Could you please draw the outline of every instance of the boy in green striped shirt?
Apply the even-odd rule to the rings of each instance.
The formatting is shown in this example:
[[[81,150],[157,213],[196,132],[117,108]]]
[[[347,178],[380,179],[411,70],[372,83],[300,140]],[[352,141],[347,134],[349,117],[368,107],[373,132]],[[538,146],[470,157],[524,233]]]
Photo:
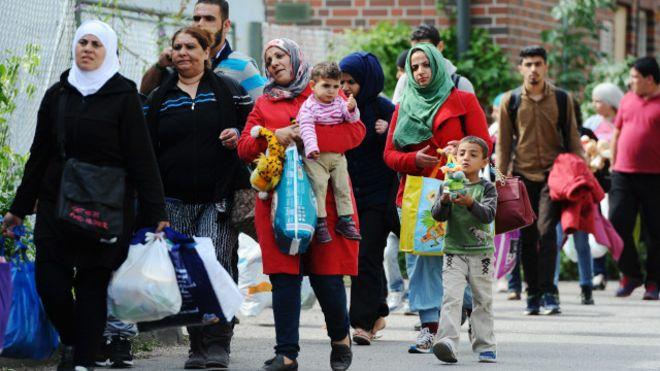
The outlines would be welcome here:
[[[434,354],[443,362],[452,363],[457,362],[456,352],[459,338],[463,292],[467,284],[471,284],[473,295],[473,309],[470,320],[472,327],[471,339],[474,352],[479,353],[479,362],[496,362],[496,344],[493,327],[492,290],[493,255],[494,247],[492,227],[497,205],[497,193],[494,185],[488,181],[479,177],[479,173],[488,163],[488,144],[478,137],[469,136],[462,139],[458,145],[457,158],[468,181],[465,194],[459,194],[453,199],[448,193],[442,194],[442,188],[432,208],[432,215],[436,220],[447,222],[444,244],[443,283],[443,299],[440,323],[433,350]]]

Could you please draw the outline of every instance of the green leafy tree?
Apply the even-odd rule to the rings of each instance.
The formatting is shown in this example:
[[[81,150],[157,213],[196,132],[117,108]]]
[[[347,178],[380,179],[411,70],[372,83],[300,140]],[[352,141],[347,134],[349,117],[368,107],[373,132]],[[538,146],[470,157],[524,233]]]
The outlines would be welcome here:
[[[410,26],[404,23],[393,24],[386,22],[382,22],[367,30],[350,30],[346,32],[343,45],[332,45],[334,59],[341,59],[349,53],[356,51],[366,51],[371,53],[378,57],[385,75],[385,84],[384,93],[391,97],[396,85],[396,60],[401,52],[410,47],[410,39],[411,30]]]
[[[489,106],[491,101],[500,93],[510,90],[518,84],[518,80],[512,72],[512,65],[499,45],[494,43],[486,29],[472,27],[470,38],[470,49],[457,59],[457,28],[452,26],[441,31],[441,36],[445,43],[444,55],[455,63],[458,73],[469,79],[475,87],[475,92],[483,106]]]
[[[556,28],[541,32],[542,41],[550,46],[548,53],[548,60],[551,70],[550,76],[554,78],[557,85],[579,95],[582,89],[590,80],[590,69],[602,56],[600,52],[594,49],[590,41],[597,42],[599,32],[604,26],[596,20],[596,13],[597,9],[611,8],[615,5],[613,0],[560,0],[559,4],[552,9],[552,16],[558,21]]]
[[[31,44],[26,46],[24,55],[17,55],[10,51],[3,51],[4,58],[0,62],[0,175],[0,219],[6,214],[14,198],[16,188],[22,177],[24,165],[27,159],[27,155],[20,155],[12,151],[8,144],[9,129],[8,122],[9,117],[16,109],[16,99],[20,93],[25,93],[29,98],[34,95],[36,88],[32,83],[26,83],[25,74],[34,75],[40,62],[39,55],[39,46]],[[21,243],[28,246],[28,255],[33,256],[34,251],[30,236],[32,228],[30,220],[26,220],[27,235],[21,239]],[[3,244],[8,256],[13,255],[16,245],[13,241],[5,240]]]

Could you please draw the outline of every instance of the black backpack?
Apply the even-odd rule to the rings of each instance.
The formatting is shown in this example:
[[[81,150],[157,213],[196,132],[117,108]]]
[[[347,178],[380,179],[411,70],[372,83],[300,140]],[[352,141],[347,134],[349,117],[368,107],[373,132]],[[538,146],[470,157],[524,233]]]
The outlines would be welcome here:
[[[559,112],[557,123],[557,128],[562,139],[562,144],[565,152],[568,152],[570,148],[570,122],[567,116],[567,107],[569,103],[569,97],[567,92],[561,89],[557,88],[555,90],[555,96]],[[510,121],[515,131],[515,124],[518,110],[520,106],[522,93],[521,86],[511,91],[511,96],[507,107],[507,111],[509,115]],[[518,141],[514,139],[514,145]]]

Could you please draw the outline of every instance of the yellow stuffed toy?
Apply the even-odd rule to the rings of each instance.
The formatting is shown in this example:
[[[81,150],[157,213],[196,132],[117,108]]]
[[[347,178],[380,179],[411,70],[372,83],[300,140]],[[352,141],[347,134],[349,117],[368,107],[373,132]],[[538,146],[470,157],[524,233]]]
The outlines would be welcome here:
[[[268,192],[272,191],[278,184],[281,178],[283,167],[283,163],[285,156],[285,148],[280,144],[272,131],[261,126],[256,125],[252,128],[250,133],[253,138],[264,137],[268,143],[268,147],[266,153],[261,153],[255,161],[256,167],[252,173],[250,179],[253,188],[259,191],[259,198],[264,200],[269,197]]]

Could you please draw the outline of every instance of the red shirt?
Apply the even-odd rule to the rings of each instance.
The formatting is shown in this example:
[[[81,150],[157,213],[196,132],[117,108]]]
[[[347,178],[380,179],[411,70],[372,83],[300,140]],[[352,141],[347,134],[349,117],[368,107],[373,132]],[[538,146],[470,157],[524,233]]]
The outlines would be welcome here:
[[[660,174],[660,94],[650,99],[645,99],[630,91],[622,99],[614,122],[616,127],[620,132],[617,143],[616,158],[613,169],[618,172],[633,173]]]

